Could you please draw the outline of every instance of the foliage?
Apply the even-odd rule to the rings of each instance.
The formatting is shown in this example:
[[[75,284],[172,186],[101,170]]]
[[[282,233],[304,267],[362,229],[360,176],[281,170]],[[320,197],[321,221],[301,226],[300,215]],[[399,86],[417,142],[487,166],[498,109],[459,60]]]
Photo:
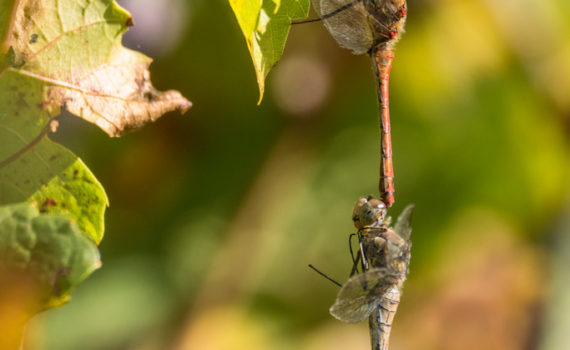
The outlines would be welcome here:
[[[102,186],[80,159],[64,147],[50,140],[48,134],[57,130],[57,122],[52,119],[61,113],[62,108],[98,126],[111,136],[118,136],[155,120],[168,111],[177,110],[184,112],[191,104],[177,91],[158,92],[151,84],[148,69],[151,59],[121,46],[122,35],[132,23],[131,15],[111,0],[11,0],[0,3],[0,104],[2,108],[0,116],[0,208],[5,219],[0,226],[0,245],[3,251],[0,267],[8,272],[13,264],[25,270],[33,270],[33,281],[37,280],[43,308],[60,304],[68,298],[67,293],[98,266],[98,254],[95,245],[103,238],[104,226],[103,214],[108,201]]]
[[[291,19],[303,18],[307,16],[309,8],[309,0],[229,0],[243,34],[255,67],[260,94],[259,103],[262,100],[265,89],[265,79],[272,68],[279,60],[283,52],[291,24]]]
[[[227,1],[167,1],[190,4],[181,14],[187,23],[176,46],[153,65],[153,74],[162,86],[178,86],[201,102],[190,118],[171,118],[126,138],[111,140],[93,128],[76,127],[73,133],[61,133],[61,139],[90,165],[110,194],[112,206],[106,215],[107,238],[101,247],[106,265],[74,293],[73,303],[35,318],[26,349],[97,350],[132,348],[167,349],[364,349],[369,346],[366,324],[346,328],[327,313],[339,289],[305,267],[311,262],[340,282],[347,277],[351,265],[347,244],[352,229],[351,214],[355,198],[375,193],[378,167],[378,112],[370,61],[339,48],[320,23],[292,27],[285,57],[269,77],[263,107],[255,107],[257,92],[249,54],[244,45],[243,36]],[[559,304],[543,294],[551,272],[548,262],[554,256],[549,244],[558,216],[570,217],[560,204],[568,197],[569,154],[567,124],[570,108],[568,63],[570,59],[570,13],[567,0],[529,1],[523,7],[511,2],[469,0],[456,2],[410,3],[407,33],[397,47],[390,84],[397,199],[393,212],[400,212],[404,203],[415,202],[413,256],[403,301],[396,317],[392,343],[394,348],[463,349],[465,344],[479,344],[479,348],[526,348],[543,336],[535,307],[557,310],[545,328],[566,331],[569,318],[564,313],[569,288],[558,289]],[[306,80],[289,67],[299,63],[324,73],[327,92],[311,113],[295,114],[275,91]],[[146,20],[138,16],[134,30],[147,31],[157,14],[151,11]],[[147,41],[133,40],[130,45],[148,48]],[[560,264],[559,275],[567,276],[567,265]],[[562,237],[567,237],[568,225],[558,228]],[[132,0],[133,8],[141,7],[142,0]],[[554,245],[563,256],[566,246]],[[562,335],[557,347],[565,348]],[[161,27],[171,23],[161,18]]]
[[[68,300],[70,290],[77,285],[91,273],[101,265],[98,250],[93,241],[81,233],[77,225],[65,215],[55,214],[40,214],[38,209],[28,204],[18,204],[0,207],[0,282],[5,288],[0,294],[0,304],[6,303],[6,291],[17,285],[23,295],[26,288],[35,295],[35,300],[29,300],[30,304],[22,306],[29,315],[46,308],[60,305]]]

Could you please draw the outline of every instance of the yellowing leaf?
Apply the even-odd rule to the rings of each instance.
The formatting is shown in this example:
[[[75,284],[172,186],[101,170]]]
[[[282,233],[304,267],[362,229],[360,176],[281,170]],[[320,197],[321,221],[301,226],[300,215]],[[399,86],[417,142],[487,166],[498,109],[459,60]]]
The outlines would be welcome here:
[[[29,315],[44,309],[60,305],[69,300],[69,292],[101,265],[99,253],[95,244],[81,233],[73,222],[65,216],[54,214],[40,214],[35,207],[25,204],[19,204],[0,208],[0,283],[2,287],[0,291],[0,304],[13,302],[12,308],[23,308],[23,312]],[[14,294],[18,295],[17,301],[9,300]],[[28,300],[20,300],[19,296],[28,296]]]
[[[91,238],[94,242],[98,243],[103,239],[104,225],[103,213],[108,203],[106,195],[100,184],[83,162],[66,148],[51,141],[41,133],[37,145],[32,144],[32,148],[26,152],[19,154],[16,160],[8,163],[0,168],[0,205],[29,201],[37,206],[42,213],[53,213],[66,214],[74,219],[82,232]],[[0,136],[12,136],[3,132],[0,124]],[[5,153],[0,150],[0,154]]]
[[[63,104],[71,112],[97,125],[112,136],[117,136],[155,120],[165,113],[174,110],[185,111],[192,105],[177,91],[158,92],[151,84],[148,69],[151,59],[121,46],[121,36],[132,23],[130,15],[112,0],[20,0],[14,11],[2,13],[0,20],[1,33],[5,33],[2,45],[5,60],[0,66],[0,79],[3,85],[7,84],[14,85],[25,80],[34,85],[35,105],[27,105],[36,115],[44,111],[44,118],[58,114]]]
[[[309,0],[228,0],[235,14],[246,41],[249,50],[255,67],[260,94],[259,103],[263,97],[265,86],[265,79],[271,68],[275,65],[282,55],[291,24],[291,19],[307,17],[309,7]]]
[[[28,202],[36,204],[41,212],[65,214],[74,219],[81,231],[97,243],[102,240],[104,229],[104,211],[108,203],[104,190],[82,161],[63,147],[54,143],[47,138],[48,125],[54,116],[59,114],[62,106],[78,116],[97,125],[112,136],[117,136],[155,120],[165,113],[174,110],[185,111],[192,105],[177,91],[159,92],[151,85],[148,67],[152,59],[121,46],[122,35],[132,23],[131,15],[110,0],[2,0],[0,4],[0,119],[0,205]]]

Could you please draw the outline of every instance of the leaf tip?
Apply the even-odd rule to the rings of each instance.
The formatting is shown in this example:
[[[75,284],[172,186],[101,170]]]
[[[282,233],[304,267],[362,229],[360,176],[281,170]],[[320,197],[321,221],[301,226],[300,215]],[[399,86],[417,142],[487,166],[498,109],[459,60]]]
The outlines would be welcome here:
[[[264,77],[259,78],[258,76],[259,95],[259,98],[257,104],[257,106],[261,105],[262,99],[263,101],[265,87],[264,82]]]

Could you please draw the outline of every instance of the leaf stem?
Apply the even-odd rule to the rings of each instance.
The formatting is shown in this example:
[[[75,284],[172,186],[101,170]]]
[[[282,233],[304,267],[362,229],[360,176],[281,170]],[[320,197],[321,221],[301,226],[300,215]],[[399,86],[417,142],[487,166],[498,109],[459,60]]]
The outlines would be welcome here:
[[[29,143],[23,148],[6,159],[0,162],[0,169],[6,166],[19,158],[39,144],[43,137],[50,132],[55,132],[59,123],[55,120],[51,119],[44,128],[41,133],[37,136]]]

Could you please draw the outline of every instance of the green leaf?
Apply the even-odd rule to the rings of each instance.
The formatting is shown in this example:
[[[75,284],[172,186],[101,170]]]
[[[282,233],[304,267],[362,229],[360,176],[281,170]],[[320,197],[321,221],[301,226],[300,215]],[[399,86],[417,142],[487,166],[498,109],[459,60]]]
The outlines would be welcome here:
[[[75,219],[80,229],[95,242],[99,243],[103,237],[104,227],[104,212],[108,202],[103,188],[82,161],[65,148],[55,143],[43,136],[37,145],[0,169],[0,205],[28,201],[36,203],[41,212],[45,212],[66,214]],[[1,123],[0,128],[0,137],[7,140],[9,135]],[[0,158],[4,158],[6,154],[4,146],[0,150]],[[25,146],[24,142],[20,141],[21,146]],[[15,140],[11,144],[18,144]]]
[[[151,59],[137,52],[124,48],[121,44],[122,35],[133,22],[129,13],[110,0],[30,0],[18,2],[15,12],[0,12],[0,27],[5,34],[0,46],[4,59],[0,66],[0,77],[3,95],[10,95],[23,114],[35,116],[36,125],[46,121],[47,117],[57,115],[63,103],[69,111],[98,126],[112,136],[117,136],[155,120],[165,113],[174,110],[185,111],[192,105],[177,91],[158,92],[151,84],[148,69]],[[13,89],[25,83],[30,89],[25,100],[26,104],[22,105]]]
[[[60,305],[70,299],[69,294],[71,290],[98,268],[101,264],[98,250],[94,242],[81,233],[75,223],[66,216],[57,214],[40,214],[37,208],[26,203],[0,207],[0,283],[2,287],[0,291],[0,304],[9,302],[14,288],[18,289],[21,294],[27,296],[25,303],[16,303],[18,307],[23,308],[26,314],[31,315],[41,310]]]
[[[81,231],[98,243],[103,237],[103,216],[107,201],[104,190],[82,161],[64,148],[50,141],[47,136],[53,117],[60,113],[61,107],[98,126],[112,136],[117,136],[155,120],[170,110],[185,111],[191,104],[177,91],[158,92],[150,82],[148,67],[151,61],[148,57],[123,47],[121,43],[122,35],[132,23],[131,15],[110,0],[32,0],[22,1],[8,0],[0,2],[0,129],[0,205],[26,201],[37,204],[42,212],[64,213],[75,219]]]
[[[246,41],[249,50],[252,58],[257,77],[260,94],[259,104],[262,100],[265,88],[265,79],[272,68],[277,62],[281,58],[290,28],[292,19],[303,18],[307,16],[309,8],[309,0],[228,0],[235,14]]]

